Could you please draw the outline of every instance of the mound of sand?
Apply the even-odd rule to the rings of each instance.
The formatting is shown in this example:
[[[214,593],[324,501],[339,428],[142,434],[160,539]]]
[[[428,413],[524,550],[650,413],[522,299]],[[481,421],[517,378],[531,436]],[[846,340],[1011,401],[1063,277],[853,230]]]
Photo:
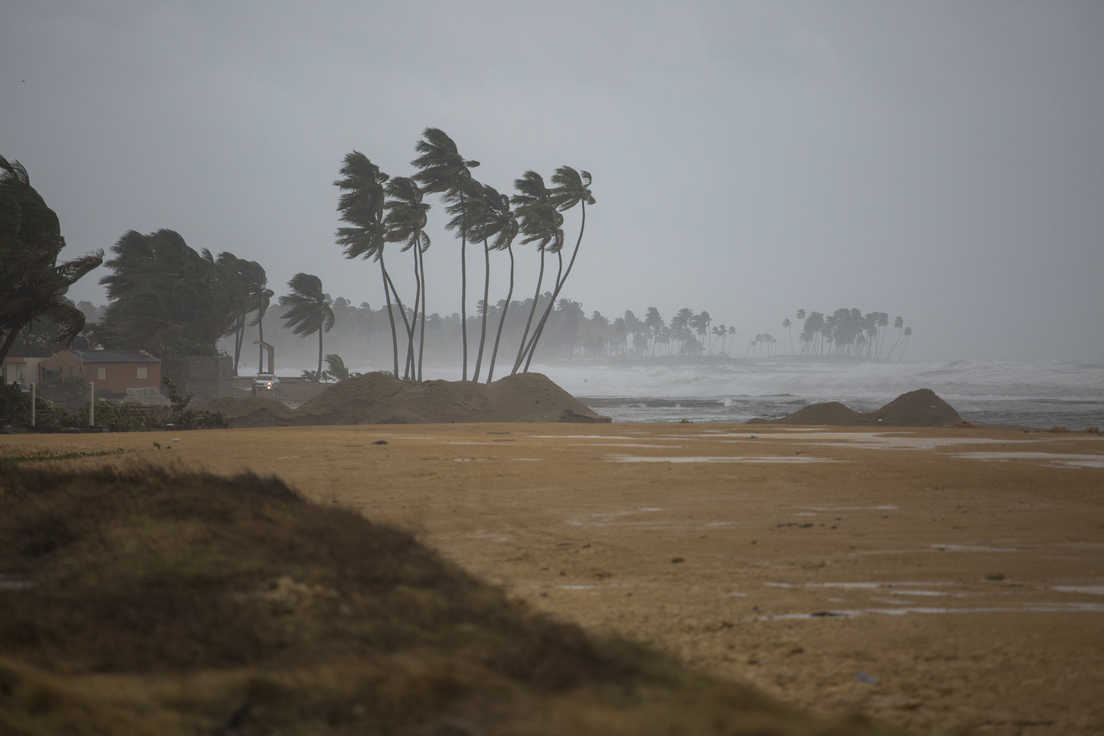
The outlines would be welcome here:
[[[753,419],[746,423],[773,424],[851,426],[943,427],[954,426],[962,421],[957,411],[929,389],[925,388],[903,394],[874,412],[862,413],[852,410],[837,401],[811,405],[785,417],[773,420]]]
[[[569,422],[592,423],[610,422],[609,418],[599,416],[542,374],[530,373],[509,376],[488,385],[472,382],[428,381],[421,384],[399,380],[382,373],[371,373],[339,382],[293,410],[271,399],[255,398],[238,399],[222,398],[205,403],[199,408],[222,413],[231,419],[234,427],[314,426],[331,425],[505,422]]]

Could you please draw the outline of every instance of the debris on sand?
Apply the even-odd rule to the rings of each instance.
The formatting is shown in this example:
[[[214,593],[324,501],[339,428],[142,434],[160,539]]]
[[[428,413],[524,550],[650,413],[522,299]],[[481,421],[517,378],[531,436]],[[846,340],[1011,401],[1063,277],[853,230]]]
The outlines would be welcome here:
[[[925,388],[903,394],[874,412],[866,413],[857,412],[838,402],[829,402],[807,406],[785,417],[773,420],[753,419],[746,422],[752,424],[783,424],[806,425],[922,427],[948,427],[962,423],[962,419],[956,410],[932,391]]]
[[[604,423],[611,420],[595,413],[542,374],[528,373],[509,376],[487,385],[468,381],[428,381],[421,383],[398,380],[387,374],[378,372],[350,378],[333,385],[293,410],[269,398],[221,398],[207,402],[199,408],[220,412],[231,419],[233,427],[315,426],[330,425],[508,422],[549,422]]]

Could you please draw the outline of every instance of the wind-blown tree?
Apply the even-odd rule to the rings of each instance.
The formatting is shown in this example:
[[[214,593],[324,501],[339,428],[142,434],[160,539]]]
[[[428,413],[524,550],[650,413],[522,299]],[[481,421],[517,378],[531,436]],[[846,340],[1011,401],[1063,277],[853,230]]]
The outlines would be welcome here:
[[[350,376],[350,372],[343,360],[338,354],[326,354],[325,359],[327,367],[325,374],[337,381],[347,380]]]
[[[699,337],[702,349],[706,349],[704,339],[708,332],[711,321],[711,317],[707,311],[703,312],[693,316],[690,321],[691,326]]]
[[[266,313],[271,304],[271,300],[274,295],[274,291],[266,287],[255,293],[255,309],[256,315],[249,325],[258,327],[258,346],[259,354],[257,372],[260,373],[264,372],[264,344],[263,320]]]
[[[237,274],[225,265],[233,256],[222,254],[222,264],[206,249],[196,253],[176,231],[163,229],[146,235],[130,230],[111,248],[115,256],[105,264],[113,273],[100,279],[111,301],[104,319],[94,332],[95,339],[110,348],[144,349],[165,359],[185,355],[218,355],[217,340],[235,332],[239,309],[235,301],[240,290]]]
[[[248,315],[255,311],[266,309],[273,294],[272,290],[267,288],[267,277],[264,269],[259,263],[239,258],[228,252],[222,252],[216,260],[217,265],[223,270],[222,277],[219,281],[225,291],[224,298],[228,299],[235,314],[233,330],[234,340],[234,354],[233,373],[237,377],[239,362],[244,341],[244,336]],[[263,345],[260,352],[263,358]],[[259,324],[256,319],[252,324]]]
[[[419,383],[422,379],[422,356],[424,351],[425,299],[426,290],[424,264],[424,254],[431,244],[429,236],[424,232],[428,219],[429,204],[423,201],[423,192],[412,178],[396,177],[386,184],[386,192],[389,198],[385,204],[387,213],[384,219],[386,230],[385,241],[402,244],[402,251],[413,250],[414,260],[414,273],[417,287],[412,318],[408,331],[408,346],[405,373],[410,372]],[[421,310],[422,327],[415,368],[414,328]]]
[[[470,169],[479,166],[479,161],[466,160],[459,154],[455,142],[441,130],[436,128],[426,128],[420,141],[416,145],[416,151],[421,155],[411,163],[420,171],[414,177],[428,192],[445,194],[456,198],[460,209],[459,235],[461,239],[461,278],[462,283],[461,306],[461,322],[463,351],[462,380],[467,380],[467,368],[466,255],[467,229],[465,213],[466,205],[463,184],[465,180],[470,178]]]
[[[901,352],[898,357],[898,362],[900,362],[904,354],[911,337],[912,331],[912,327],[905,327],[903,332],[904,340],[904,344],[902,345]]]
[[[348,227],[340,227],[337,232],[337,243],[343,246],[346,258],[374,258],[380,265],[382,279],[391,331],[395,377],[399,377],[398,360],[398,343],[391,296],[394,292],[405,325],[405,312],[385,266],[384,257],[385,235],[384,216],[385,194],[384,185],[390,177],[384,173],[363,154],[355,150],[346,156],[340,172],[344,178],[333,182],[342,190],[338,206],[342,221],[348,223]]]
[[[0,295],[0,363],[7,356],[21,331],[40,318],[47,317],[58,326],[57,341],[66,345],[84,329],[85,315],[63,296],[71,285],[102,263],[103,251],[98,251],[58,265],[57,258],[65,244],[58,217],[31,185],[25,168],[17,161],[9,162],[0,155]]]
[[[511,198],[519,223],[519,231],[522,236],[521,244],[536,243],[541,256],[537,285],[511,375],[517,372],[525,358],[531,324],[540,296],[545,267],[545,257],[548,252],[559,254],[564,243],[564,234],[562,229],[563,215],[559,213],[551,199],[551,192],[546,186],[542,177],[534,171],[530,170],[514,182],[517,193]]]
[[[663,318],[655,307],[647,307],[644,324],[650,333],[653,341],[652,354],[654,357],[662,331],[665,326]]]
[[[323,372],[323,333],[332,329],[335,319],[330,300],[323,291],[322,282],[317,276],[298,272],[288,283],[291,293],[280,297],[279,304],[285,311],[280,315],[285,321],[285,328],[292,329],[294,334],[303,337],[319,332],[318,366],[314,379],[320,382]]]
[[[510,265],[509,290],[500,315],[494,344],[488,368],[487,383],[491,383],[503,328],[514,289],[514,257],[511,245],[519,233],[520,227],[515,214],[511,209],[509,196],[501,193],[489,186],[484,186],[483,199],[485,206],[479,232],[485,244],[489,240],[491,250],[501,251],[505,250],[509,253]],[[478,380],[478,360],[474,379]],[[479,355],[482,356],[482,336]],[[485,291],[485,301],[489,294]]]
[[[579,171],[567,166],[561,166],[553,176],[552,202],[560,213],[581,204],[581,223],[578,237],[566,270],[562,276],[558,276],[551,300],[534,334],[525,366],[527,371],[549,315],[556,300],[574,265],[585,230],[586,205],[594,205],[596,201],[590,190],[592,175],[586,171]]]
[[[787,318],[783,320],[783,327],[787,330],[789,338],[791,345],[791,354],[793,354],[794,350],[792,338],[792,332],[791,328],[793,323]]]
[[[450,230],[467,229],[465,241],[482,242],[484,258],[484,281],[483,298],[479,302],[482,306],[477,306],[477,314],[481,325],[479,345],[472,379],[477,382],[480,378],[483,354],[485,346],[487,319],[490,310],[486,308],[489,302],[490,261],[489,234],[487,230],[488,207],[486,187],[473,178],[462,179],[457,193],[447,193],[444,197],[448,204],[447,211],[452,217],[446,226]]]

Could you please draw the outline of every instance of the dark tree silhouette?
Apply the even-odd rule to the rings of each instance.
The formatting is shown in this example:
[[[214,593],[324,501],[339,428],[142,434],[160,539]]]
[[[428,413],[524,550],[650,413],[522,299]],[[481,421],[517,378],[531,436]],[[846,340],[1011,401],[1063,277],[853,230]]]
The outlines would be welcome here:
[[[103,251],[97,251],[75,260],[57,265],[57,258],[65,244],[58,217],[31,185],[26,169],[17,161],[10,162],[0,155],[0,289],[0,363],[7,356],[21,331],[36,320],[47,317],[59,327],[57,338],[62,344],[68,343],[84,329],[85,315],[63,297],[72,284],[102,263]]]
[[[319,332],[318,365],[315,380],[320,381],[323,374],[323,333],[332,329],[335,319],[330,300],[323,290],[321,281],[317,276],[298,272],[288,283],[291,293],[280,297],[279,304],[285,311],[280,315],[285,321],[285,327],[293,330],[296,335],[305,336]]]

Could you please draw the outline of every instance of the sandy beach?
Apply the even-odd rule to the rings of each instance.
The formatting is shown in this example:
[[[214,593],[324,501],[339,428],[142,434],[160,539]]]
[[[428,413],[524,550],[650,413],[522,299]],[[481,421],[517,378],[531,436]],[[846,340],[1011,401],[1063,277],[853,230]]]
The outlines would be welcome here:
[[[963,429],[844,428],[723,425],[459,424],[238,429],[146,434],[16,435],[0,438],[0,455],[22,455],[38,451],[116,454],[63,461],[75,467],[103,463],[168,463],[226,473],[246,469],[280,476],[311,499],[356,509],[371,518],[398,522],[460,564],[543,610],[596,631],[615,631],[670,651],[695,668],[752,684],[784,700],[826,715],[861,710],[877,720],[925,732],[967,728],[997,734],[1089,734],[1104,731],[1104,669],[1104,438],[1092,434]]]

